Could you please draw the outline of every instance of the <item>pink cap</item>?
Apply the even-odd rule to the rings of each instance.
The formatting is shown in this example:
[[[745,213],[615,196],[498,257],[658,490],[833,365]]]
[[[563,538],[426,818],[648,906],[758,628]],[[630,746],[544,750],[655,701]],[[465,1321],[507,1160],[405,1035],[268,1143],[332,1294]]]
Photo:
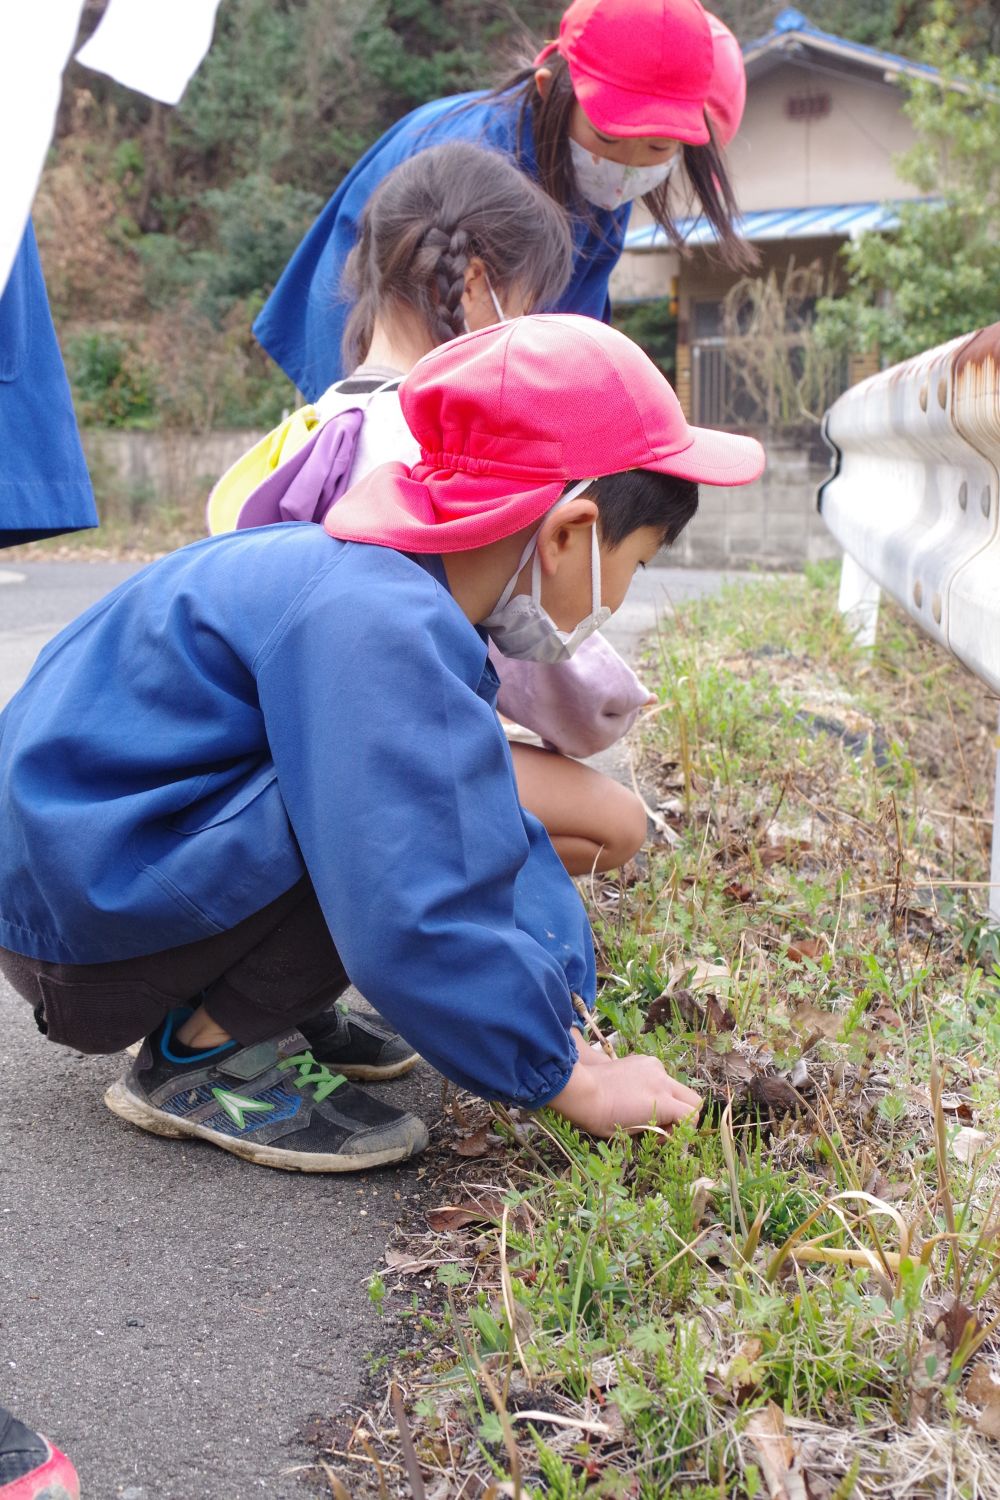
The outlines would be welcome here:
[[[387,464],[370,472],[331,509],[324,523],[330,535],[423,554],[472,550],[504,538],[541,519],[571,481],[640,467],[710,484],[741,485],[758,478],[764,467],[764,451],[754,439],[689,426],[670,385],[644,352],[621,332],[595,320],[572,314],[535,314],[485,328],[443,344],[420,360],[400,386],[403,415],[421,448],[421,461],[411,471],[401,464]]]
[[[713,43],[708,18],[699,0],[574,0],[562,17],[558,41],[550,44],[534,59],[537,68],[556,50],[566,59],[576,98],[591,124],[600,132],[620,137],[661,137],[701,145],[709,139],[704,114],[713,68]]]
[[[712,36],[714,65],[706,107],[718,141],[723,146],[728,145],[737,134],[744,112],[746,97],[746,75],[741,48],[735,36],[719,18],[708,12],[708,19]]]

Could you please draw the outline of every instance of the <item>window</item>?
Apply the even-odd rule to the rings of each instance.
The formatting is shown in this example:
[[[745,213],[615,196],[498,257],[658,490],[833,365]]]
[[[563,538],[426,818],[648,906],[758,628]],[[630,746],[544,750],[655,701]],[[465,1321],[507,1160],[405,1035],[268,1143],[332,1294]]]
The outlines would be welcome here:
[[[831,96],[827,93],[809,91],[788,96],[785,103],[786,116],[792,121],[809,121],[822,118],[830,114],[832,107]]]

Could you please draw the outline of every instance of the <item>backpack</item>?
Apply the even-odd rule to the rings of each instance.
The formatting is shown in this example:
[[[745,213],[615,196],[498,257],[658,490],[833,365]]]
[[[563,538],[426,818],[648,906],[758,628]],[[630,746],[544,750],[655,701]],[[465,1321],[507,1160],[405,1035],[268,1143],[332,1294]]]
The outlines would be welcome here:
[[[211,534],[295,520],[320,523],[349,485],[366,408],[374,394],[399,383],[395,380],[363,376],[351,377],[330,388],[318,406],[310,404],[294,412],[231,465],[211,490],[206,509],[207,528]]]

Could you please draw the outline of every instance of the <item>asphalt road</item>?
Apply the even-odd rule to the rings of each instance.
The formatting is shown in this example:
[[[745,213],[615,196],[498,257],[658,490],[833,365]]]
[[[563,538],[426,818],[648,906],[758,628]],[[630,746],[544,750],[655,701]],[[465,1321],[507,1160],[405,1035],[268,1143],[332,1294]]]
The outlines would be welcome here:
[[[43,1042],[26,1004],[0,982],[0,1065],[5,1083],[0,1100],[0,1399],[70,1453],[81,1475],[84,1500],[243,1500],[302,1496],[296,1468],[310,1460],[300,1434],[308,1419],[357,1399],[369,1352],[387,1337],[365,1294],[404,1201],[417,1190],[421,1164],[359,1177],[307,1177],[253,1167],[208,1145],[172,1143],[131,1129],[105,1110],[101,1095],[128,1059],[90,1058]],[[40,649],[62,626],[134,571],[134,565],[66,562],[18,565],[0,558],[0,705],[16,690]],[[628,655],[670,601],[712,590],[720,574],[651,567],[605,634]],[[437,1116],[441,1080],[423,1064],[410,1078],[385,1087],[432,1125]]]

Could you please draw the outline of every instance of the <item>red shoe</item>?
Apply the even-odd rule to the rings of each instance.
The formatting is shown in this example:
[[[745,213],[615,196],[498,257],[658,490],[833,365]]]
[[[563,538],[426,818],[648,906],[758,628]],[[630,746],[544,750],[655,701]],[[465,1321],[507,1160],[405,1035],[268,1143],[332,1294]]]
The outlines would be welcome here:
[[[79,1481],[72,1463],[44,1437],[17,1420],[4,1408],[0,1406],[0,1500],[79,1500]]]

